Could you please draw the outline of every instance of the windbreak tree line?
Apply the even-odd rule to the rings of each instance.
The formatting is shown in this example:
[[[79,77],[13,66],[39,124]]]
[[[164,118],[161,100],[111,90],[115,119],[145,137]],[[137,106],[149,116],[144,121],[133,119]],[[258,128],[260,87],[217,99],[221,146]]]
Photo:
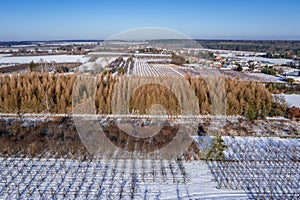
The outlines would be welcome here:
[[[73,87],[77,74],[63,75],[53,75],[45,73],[41,73],[31,72],[31,73],[7,75],[1,76],[0,81],[0,113],[15,113],[19,114],[26,113],[64,113],[68,114],[72,112],[72,95]],[[267,116],[284,115],[286,111],[286,106],[274,101],[271,93],[260,83],[237,81],[239,80],[225,79],[226,101],[226,115],[238,115],[245,116],[251,119],[264,118]],[[147,108],[159,103],[162,105],[168,105],[169,113],[178,113],[180,106],[173,97],[150,84],[145,86],[141,89],[135,91],[129,103],[129,108],[134,108],[134,113],[145,114]],[[113,76],[109,74],[94,75],[97,81],[97,86],[95,92],[95,106],[98,114],[112,114],[111,104],[116,83],[126,76]],[[202,78],[189,78],[189,82],[194,91],[198,99],[200,114],[204,115],[212,113],[211,95],[205,82]]]

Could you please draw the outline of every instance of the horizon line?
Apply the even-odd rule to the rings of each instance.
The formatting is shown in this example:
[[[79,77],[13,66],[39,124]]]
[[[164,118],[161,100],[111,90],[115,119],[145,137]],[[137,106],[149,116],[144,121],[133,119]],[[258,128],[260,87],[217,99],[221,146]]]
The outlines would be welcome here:
[[[210,41],[208,40],[215,41],[300,41],[300,38],[192,38],[190,39],[185,39],[187,40],[205,40]],[[97,42],[108,41],[107,39],[39,39],[35,40],[31,39],[27,40],[17,40],[19,39],[12,40],[1,40],[0,38],[0,42],[54,42],[77,41],[88,42],[88,41],[92,42],[97,41]],[[142,39],[136,40],[120,40],[116,39],[116,41],[144,41],[163,40],[184,40],[184,39],[172,38],[168,38],[170,39],[163,38],[165,39],[152,39],[140,40]]]

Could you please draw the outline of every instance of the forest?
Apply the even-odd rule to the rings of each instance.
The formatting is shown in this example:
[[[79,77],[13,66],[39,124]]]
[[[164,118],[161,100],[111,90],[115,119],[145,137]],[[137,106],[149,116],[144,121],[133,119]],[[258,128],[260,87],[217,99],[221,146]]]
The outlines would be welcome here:
[[[72,95],[73,87],[77,74],[60,75],[32,72],[22,74],[4,75],[0,77],[0,113],[15,113],[19,114],[28,113],[63,113],[67,114],[72,112]],[[247,117],[250,119],[262,119],[268,116],[284,116],[287,111],[286,106],[282,103],[274,101],[272,94],[262,83],[246,82],[230,79],[225,79],[226,115],[239,115]],[[153,84],[149,84],[140,89],[135,90],[130,99],[129,108],[131,113],[143,114],[147,113],[147,109],[152,105],[157,104],[163,105],[170,116],[180,114],[180,106],[174,94],[166,92],[166,89]],[[110,74],[95,75],[97,86],[95,92],[95,106],[98,114],[112,114],[112,100],[115,87],[117,83],[126,78],[126,76],[113,76]],[[203,115],[212,114],[212,102],[213,94],[210,94],[207,84],[202,78],[186,77],[198,100],[199,110],[199,114]]]
[[[197,40],[204,48],[213,49],[233,50],[236,51],[248,51],[261,52],[265,52],[267,53],[267,57],[275,57],[290,58],[294,55],[298,57],[300,56],[300,43],[299,41],[285,40]]]

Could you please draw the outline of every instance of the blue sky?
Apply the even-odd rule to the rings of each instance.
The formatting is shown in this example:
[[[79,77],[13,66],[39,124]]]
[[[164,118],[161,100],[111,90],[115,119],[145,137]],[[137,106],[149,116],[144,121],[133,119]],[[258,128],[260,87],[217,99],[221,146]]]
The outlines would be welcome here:
[[[299,10],[300,6],[300,1],[296,0],[214,0],[210,1],[198,0],[168,1],[170,0],[152,1],[135,0],[129,1],[71,0],[0,0],[0,40],[38,40],[61,39],[105,39],[114,34],[130,29],[144,27],[160,27],[173,29],[184,33],[194,38],[215,39],[300,39],[300,14]]]

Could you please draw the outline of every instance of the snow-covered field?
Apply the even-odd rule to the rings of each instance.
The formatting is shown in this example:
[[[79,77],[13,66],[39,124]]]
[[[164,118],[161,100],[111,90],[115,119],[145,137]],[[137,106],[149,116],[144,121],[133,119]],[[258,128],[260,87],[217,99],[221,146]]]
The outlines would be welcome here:
[[[79,72],[86,70],[95,70],[95,71],[103,69],[117,58],[118,57],[111,57],[107,56],[105,57],[100,57],[95,60],[97,61],[91,62],[87,62],[78,67]]]
[[[24,64],[29,63],[32,61],[37,62],[35,63],[42,62],[50,62],[63,63],[68,62],[66,63],[75,62],[84,62],[88,61],[88,58],[83,55],[47,55],[45,56],[29,56],[11,57],[0,57],[0,63],[8,64],[12,63],[17,64]]]
[[[288,106],[295,106],[300,108],[300,95],[298,94],[293,94],[287,95],[289,94],[283,94],[283,95]]]
[[[13,64],[0,64],[0,68],[8,67],[13,66]]]
[[[11,56],[13,54],[0,54],[0,58],[5,57]]]
[[[202,67],[195,67],[195,69],[189,68],[191,69],[187,68],[186,69],[182,68],[179,70],[185,70],[185,74],[186,73],[189,71],[192,75],[206,77],[213,73],[222,75],[222,76],[234,79],[238,79],[244,81],[263,82],[264,82],[285,83],[286,82],[280,79],[282,78],[266,74],[260,73],[252,73],[240,72],[232,70],[221,70],[213,69]]]
[[[184,77],[185,73],[189,72],[189,70],[192,74],[196,71],[194,69],[185,67],[181,67],[171,64],[148,64],[146,59],[136,59],[134,63],[133,74],[133,75],[142,76],[152,76],[156,77],[161,76],[169,76],[180,77]]]
[[[24,157],[21,152],[18,157],[7,157],[1,154],[0,161],[0,199],[75,199],[156,199],[286,199],[300,199],[300,140],[295,138],[233,137],[223,136],[224,144],[228,147],[223,151],[225,158],[218,161],[174,161],[159,159],[151,160],[147,159],[125,158],[121,159],[103,158],[81,160],[80,156],[76,156],[77,159],[50,157],[50,152],[46,151],[38,157],[32,158]]]
[[[274,64],[283,65],[281,64],[286,64],[290,62],[293,62],[293,60],[289,59],[282,59],[270,58],[258,57],[254,57],[251,56],[247,57],[238,57],[239,59],[247,61],[255,61],[266,62]]]
[[[225,198],[230,199],[247,199],[247,194],[242,190],[217,189],[217,183],[212,181],[213,178],[208,167],[204,161],[187,162],[162,160],[112,159],[101,159],[86,161],[80,161],[67,159],[37,158],[0,158],[0,199],[17,199],[21,198],[28,199],[75,199],[97,199],[101,198],[106,199],[204,199],[221,199]]]
[[[243,137],[222,137],[227,148],[224,151],[225,159],[219,162],[213,161],[209,162],[209,166],[220,188],[235,189],[244,189],[248,194],[251,199],[300,199],[300,140],[298,139],[286,138],[288,139],[280,138]]]
[[[224,57],[228,57],[240,55],[247,56],[262,56],[267,54],[263,52],[244,51],[237,51],[229,50],[213,49],[202,49],[210,52],[213,52],[218,55],[222,55],[223,53]]]
[[[52,42],[48,43],[42,43],[42,45],[49,46],[66,46],[81,45],[97,45],[98,42],[91,42],[83,41],[81,42],[64,42],[54,43],[56,42],[50,43]]]
[[[284,82],[280,77],[276,77],[271,75],[260,73],[243,73],[231,70],[224,70],[220,72],[225,76],[231,78],[239,79],[243,81],[247,81],[262,82],[267,82],[280,83],[284,83]]]

